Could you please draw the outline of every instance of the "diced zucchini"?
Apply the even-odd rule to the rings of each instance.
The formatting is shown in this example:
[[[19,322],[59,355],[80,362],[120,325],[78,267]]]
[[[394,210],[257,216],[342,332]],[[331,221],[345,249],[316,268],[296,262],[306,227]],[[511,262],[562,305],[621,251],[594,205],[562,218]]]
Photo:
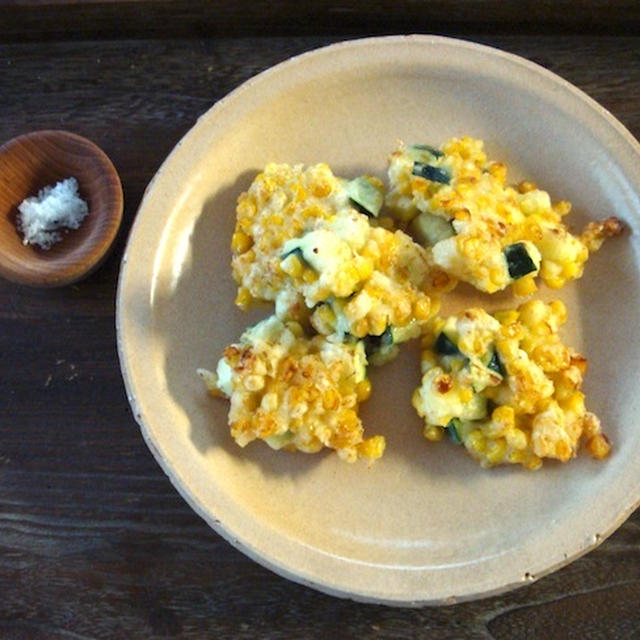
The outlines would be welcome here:
[[[462,411],[459,416],[460,419],[466,421],[481,420],[487,417],[487,398],[481,393],[474,393],[470,401],[464,404]]]
[[[451,179],[450,175],[445,169],[420,162],[415,161],[413,167],[412,174],[432,181],[444,184],[449,184]]]
[[[457,418],[452,418],[446,426],[445,430],[448,436],[455,444],[460,445],[462,444],[462,440],[459,433],[459,430],[461,426],[461,421]]]
[[[432,146],[424,144],[410,144],[410,150],[420,152],[426,152],[435,157],[439,158],[444,156],[444,152]]]
[[[537,270],[537,266],[529,254],[523,242],[519,242],[506,246],[503,251],[507,264],[510,277],[515,280],[523,277]]]
[[[369,335],[364,338],[365,351],[367,356],[368,362],[376,366],[380,366],[394,359],[398,352],[398,347],[395,343],[393,329],[389,324],[384,332],[379,336]]]
[[[441,332],[436,339],[434,346],[436,353],[442,356],[456,356],[463,357],[463,355],[458,348],[454,341],[453,341],[443,332]]]
[[[455,235],[454,229],[450,221],[436,215],[427,212],[423,212],[413,219],[410,224],[409,229],[416,241],[425,246],[433,246],[440,241]]]
[[[421,324],[416,320],[414,319],[404,326],[400,327],[392,326],[392,333],[393,343],[397,344],[405,342],[411,339],[416,338],[421,335]]]
[[[497,350],[494,349],[488,362],[487,363],[487,368],[493,371],[503,377],[506,375],[506,372],[499,356]]]
[[[265,438],[266,443],[273,449],[278,450],[286,446],[292,442],[295,436],[296,435],[292,432],[288,430],[282,434],[269,436]]]
[[[373,335],[368,335],[364,338],[365,350],[368,358],[378,352],[390,347],[394,344],[392,326],[388,325],[383,333],[377,336]]]
[[[346,191],[350,199],[357,209],[363,213],[371,217],[377,217],[384,203],[384,194],[382,190],[374,184],[365,176],[361,176],[347,183],[346,187]]]
[[[297,257],[304,266],[310,266],[308,262],[306,261],[301,247],[296,247],[279,256],[282,261],[293,255]]]

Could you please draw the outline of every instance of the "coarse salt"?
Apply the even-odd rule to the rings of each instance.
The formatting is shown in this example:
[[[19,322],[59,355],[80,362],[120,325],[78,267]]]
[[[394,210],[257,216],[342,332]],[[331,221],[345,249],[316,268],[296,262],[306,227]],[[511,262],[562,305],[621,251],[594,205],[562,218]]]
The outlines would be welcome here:
[[[51,186],[45,187],[39,191],[37,197],[26,198],[18,207],[19,213],[17,220],[17,226],[24,236],[23,243],[37,245],[47,250],[54,244],[62,239],[61,228],[77,229],[88,213],[88,204],[78,195],[78,182],[74,177],[70,177]]]

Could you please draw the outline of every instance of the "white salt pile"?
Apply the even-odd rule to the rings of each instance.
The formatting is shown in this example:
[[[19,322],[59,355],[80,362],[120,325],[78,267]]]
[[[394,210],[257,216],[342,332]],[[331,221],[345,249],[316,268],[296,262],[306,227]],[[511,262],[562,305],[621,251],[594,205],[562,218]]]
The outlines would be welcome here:
[[[61,228],[77,229],[88,213],[88,204],[79,197],[77,179],[70,177],[52,186],[47,186],[39,191],[37,197],[26,198],[18,207],[19,213],[17,221],[18,228],[24,236],[23,244],[35,244],[47,250],[54,244],[62,239]]]

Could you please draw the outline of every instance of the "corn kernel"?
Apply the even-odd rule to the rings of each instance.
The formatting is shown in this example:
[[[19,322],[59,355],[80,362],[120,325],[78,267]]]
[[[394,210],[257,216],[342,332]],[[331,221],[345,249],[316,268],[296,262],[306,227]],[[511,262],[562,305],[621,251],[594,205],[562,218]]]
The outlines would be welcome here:
[[[611,445],[605,434],[597,434],[588,440],[585,447],[591,456],[597,459],[603,459],[610,453]]]
[[[362,281],[366,280],[370,278],[374,270],[374,265],[372,260],[368,258],[360,258],[357,262],[356,266],[359,278]]]
[[[253,244],[253,239],[248,235],[242,231],[236,231],[232,236],[231,246],[232,250],[235,254],[241,254],[245,252],[250,249]]]
[[[504,326],[512,324],[518,321],[519,314],[517,310],[500,310],[502,311],[497,311],[493,314],[496,319]]]
[[[523,180],[517,185],[518,191],[522,194],[532,191],[537,189],[537,185],[533,182],[528,180]]]
[[[527,296],[535,292],[537,288],[535,281],[535,276],[529,275],[516,280],[513,284],[513,291],[516,296],[523,297]]]
[[[419,297],[414,304],[413,309],[413,314],[418,321],[426,321],[430,317],[431,311],[431,304],[429,298],[425,297]]]
[[[386,447],[386,442],[384,436],[374,436],[365,440],[357,446],[358,455],[370,461],[380,458],[383,454]]]
[[[549,305],[551,312],[555,315],[557,319],[559,324],[566,322],[567,316],[567,310],[565,304],[560,300],[555,300],[551,302],[550,301]]]
[[[566,215],[570,212],[572,207],[570,201],[562,200],[553,205],[553,209],[558,216],[562,217]]]
[[[363,402],[369,398],[371,394],[371,383],[369,379],[365,378],[365,379],[361,381],[356,384],[356,395],[359,402]]]
[[[324,409],[329,410],[333,410],[337,409],[340,403],[340,399],[338,393],[333,389],[327,389],[322,395],[322,402]]]
[[[474,429],[468,436],[466,442],[467,446],[471,448],[474,452],[480,453],[484,452],[487,443],[486,439],[482,433],[479,429]]]
[[[487,443],[485,455],[488,462],[492,464],[498,464],[504,460],[506,452],[506,443],[503,437],[495,440],[489,440]]]
[[[308,284],[311,284],[317,281],[319,276],[313,269],[309,268],[305,268],[303,271],[302,276],[303,281]]]
[[[431,441],[438,441],[442,440],[444,433],[444,429],[441,427],[433,425],[426,425],[423,430],[423,434],[425,438]]]
[[[531,470],[538,470],[542,465],[542,461],[539,457],[534,454],[532,454],[523,461],[523,465],[526,469]]]
[[[245,287],[239,287],[237,295],[235,300],[235,304],[241,309],[245,310],[252,304],[253,298],[249,290]]]
[[[385,330],[387,326],[387,322],[385,317],[380,314],[369,317],[368,325],[368,329],[367,333],[372,335],[377,336],[381,335]]]
[[[351,331],[356,338],[362,338],[368,334],[369,325],[366,319],[362,319],[355,322],[352,327]]]
[[[555,450],[555,454],[558,459],[565,462],[571,458],[573,452],[570,446],[565,442],[565,441],[561,440],[556,443]]]
[[[279,265],[283,272],[293,278],[301,278],[303,271],[303,266],[301,262],[296,255],[292,254],[280,262]]]

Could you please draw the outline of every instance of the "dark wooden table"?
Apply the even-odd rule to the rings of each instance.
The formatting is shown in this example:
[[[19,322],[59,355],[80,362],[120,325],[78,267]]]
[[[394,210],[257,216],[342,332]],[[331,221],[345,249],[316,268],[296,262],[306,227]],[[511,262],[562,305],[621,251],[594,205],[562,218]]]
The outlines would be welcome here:
[[[349,3],[247,2],[25,2],[0,2],[0,141],[40,128],[63,128],[91,138],[108,153],[121,174],[125,196],[124,224],[113,254],[97,273],[79,284],[58,290],[34,290],[0,280],[0,638],[315,638],[344,637],[373,638],[640,638],[640,513],[635,514],[599,548],[561,570],[513,593],[443,608],[399,609],[341,601],[282,579],[246,558],[210,530],[176,493],[146,447],[127,405],[115,346],[114,299],[119,265],[126,239],[144,189],[169,151],[205,110],[244,80],[287,57],[342,39],[377,33],[438,33],[466,38],[519,54],[554,71],[590,94],[640,138],[640,10],[634,1],[529,2],[464,0],[443,2]]]

